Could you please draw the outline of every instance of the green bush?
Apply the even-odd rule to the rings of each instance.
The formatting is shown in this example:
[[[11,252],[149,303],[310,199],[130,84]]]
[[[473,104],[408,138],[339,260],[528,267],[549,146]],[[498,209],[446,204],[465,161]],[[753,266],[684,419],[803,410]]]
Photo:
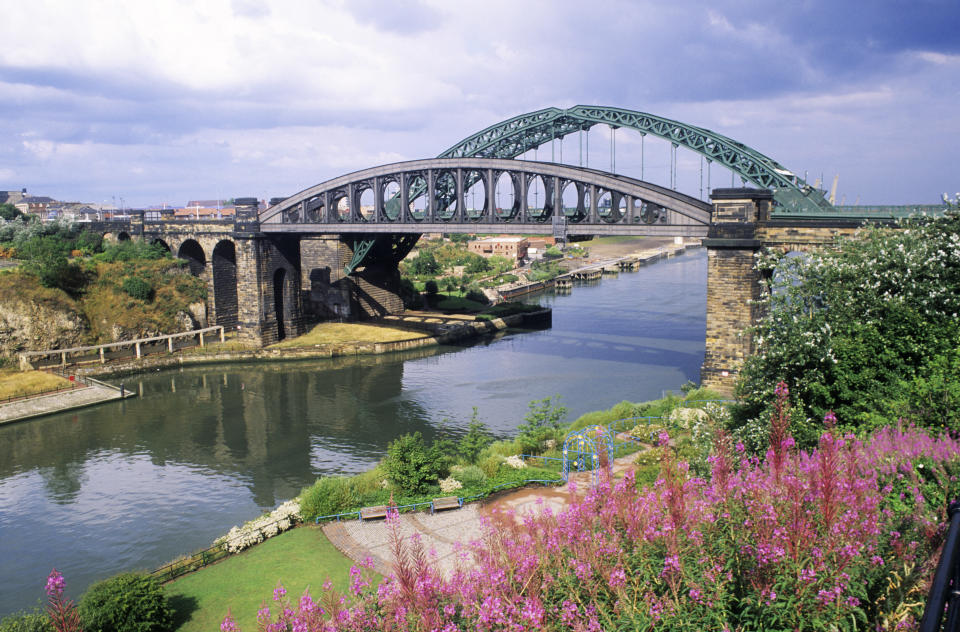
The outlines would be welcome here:
[[[487,475],[483,469],[476,465],[470,465],[466,466],[462,466],[451,472],[451,474],[454,478],[462,483],[464,487],[479,489],[487,480]]]
[[[300,513],[304,521],[314,520],[319,516],[331,515],[348,511],[362,505],[362,499],[355,489],[350,478],[340,476],[319,478],[312,486],[304,488],[300,495]]]
[[[84,630],[88,632],[166,632],[172,629],[172,610],[160,584],[155,578],[139,573],[124,573],[94,584],[83,596],[78,606]]]
[[[153,260],[171,257],[170,253],[159,243],[148,243],[138,239],[125,241],[109,245],[100,253],[93,256],[94,261],[109,263],[121,261],[131,261],[143,259]]]
[[[470,289],[466,294],[465,298],[470,301],[472,301],[484,305],[489,302],[486,296],[482,291]]]
[[[0,632],[54,632],[54,628],[48,616],[38,608],[38,609],[32,612],[23,612],[11,615],[0,620]]]
[[[449,469],[448,457],[443,453],[442,444],[435,441],[428,448],[419,432],[402,435],[389,444],[383,466],[389,481],[403,493],[425,493],[429,487],[436,484],[440,478],[447,476]]]
[[[426,281],[424,287],[427,294],[432,296],[437,294],[439,290],[438,284],[435,280],[431,279],[431,280]]]
[[[154,294],[154,289],[150,282],[140,277],[127,277],[123,279],[121,286],[122,290],[135,299],[142,300],[149,303],[153,298]]]
[[[738,409],[730,429],[738,433],[771,416],[774,388],[781,380],[788,385],[791,405],[813,420],[820,420],[831,410],[843,425],[866,431],[889,415],[891,402],[913,398],[903,390],[926,370],[924,366],[931,359],[950,352],[960,334],[960,251],[955,246],[960,237],[960,218],[955,209],[938,219],[915,218],[899,222],[896,229],[875,227],[862,229],[855,238],[841,241],[837,247],[790,258],[769,252],[756,263],[770,280],[762,299],[764,315],[753,330],[755,353],[745,361],[736,390],[744,405]],[[915,384],[918,394],[932,386],[934,390],[920,397],[928,404],[940,397],[953,397],[939,386]]]

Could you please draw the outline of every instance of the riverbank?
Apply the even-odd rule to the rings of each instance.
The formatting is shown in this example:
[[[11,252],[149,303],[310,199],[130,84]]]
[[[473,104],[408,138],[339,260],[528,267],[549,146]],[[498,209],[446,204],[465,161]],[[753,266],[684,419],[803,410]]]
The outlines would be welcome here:
[[[552,310],[546,309],[539,311],[512,315],[485,321],[472,320],[473,316],[447,315],[425,312],[409,312],[384,318],[382,322],[390,324],[396,323],[420,331],[427,331],[429,335],[391,342],[349,342],[320,344],[302,347],[239,348],[229,340],[222,345],[212,344],[202,348],[185,349],[170,355],[147,356],[137,359],[121,360],[105,365],[77,366],[73,370],[77,375],[115,378],[168,368],[247,362],[281,362],[396,353],[428,347],[457,343],[474,338],[481,337],[514,328],[528,329],[549,327]]]

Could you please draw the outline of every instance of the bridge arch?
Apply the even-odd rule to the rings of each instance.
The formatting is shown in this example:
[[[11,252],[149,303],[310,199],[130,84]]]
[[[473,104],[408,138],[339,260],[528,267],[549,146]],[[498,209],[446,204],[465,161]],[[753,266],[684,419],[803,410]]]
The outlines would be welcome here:
[[[746,145],[710,130],[644,112],[614,107],[578,105],[567,109],[547,108],[514,117],[493,125],[468,137],[441,153],[439,157],[452,158],[463,157],[516,158],[528,151],[567,135],[589,129],[597,124],[607,124],[613,129],[624,127],[664,139],[702,155],[710,162],[715,162],[740,175],[744,180],[773,191],[775,200],[785,211],[812,212],[833,209],[822,193],[769,157]]]
[[[150,241],[150,245],[158,245],[164,248],[168,253],[172,253],[173,251],[171,247],[165,240],[159,238],[155,238]]]
[[[201,277],[206,268],[206,256],[200,243],[193,239],[186,239],[180,246],[176,257],[186,260],[191,274],[194,276]]]
[[[121,232],[117,233],[116,238],[118,242],[130,241],[131,237],[130,234],[124,231],[119,231]]]
[[[239,314],[238,309],[237,271],[236,246],[232,240],[225,239],[218,242],[213,249],[212,266],[214,293],[214,308],[216,324],[233,329],[238,323]]]

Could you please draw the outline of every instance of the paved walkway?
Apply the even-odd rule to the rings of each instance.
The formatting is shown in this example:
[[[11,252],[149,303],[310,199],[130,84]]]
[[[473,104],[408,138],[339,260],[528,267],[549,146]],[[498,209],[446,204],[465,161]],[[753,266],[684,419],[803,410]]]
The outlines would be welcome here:
[[[556,513],[568,505],[575,496],[569,484],[552,487],[536,485],[498,495],[485,501],[469,503],[458,509],[442,511],[432,515],[428,512],[413,512],[400,514],[399,531],[407,541],[412,534],[419,534],[423,546],[439,569],[448,574],[457,567],[466,568],[474,564],[469,545],[482,539],[484,522],[496,514],[510,516],[518,522],[527,514],[538,514],[547,508]],[[339,550],[358,563],[368,557],[372,559],[376,571],[384,575],[392,573],[393,556],[390,530],[383,519],[365,521],[353,520],[327,523],[323,528],[324,533]],[[615,475],[631,467],[637,452],[615,460],[612,469]],[[580,495],[591,485],[591,473],[571,474]]]
[[[0,424],[18,421],[78,408],[86,407],[100,403],[121,398],[120,390],[107,386],[95,383],[88,386],[83,386],[70,390],[51,393],[0,404]],[[135,394],[127,390],[126,397]]]

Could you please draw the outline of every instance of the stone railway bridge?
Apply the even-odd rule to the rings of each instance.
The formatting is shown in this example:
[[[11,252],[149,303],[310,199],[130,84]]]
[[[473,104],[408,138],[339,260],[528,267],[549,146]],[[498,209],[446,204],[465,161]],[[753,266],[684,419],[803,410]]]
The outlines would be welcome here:
[[[517,234],[681,236],[702,238],[708,254],[706,355],[701,374],[702,384],[730,392],[741,364],[751,350],[749,336],[742,332],[756,320],[762,280],[754,267],[754,254],[766,247],[787,251],[808,250],[832,243],[837,236],[852,234],[866,219],[891,222],[889,212],[882,218],[840,212],[828,205],[814,189],[764,155],[710,131],[642,113],[612,108],[578,106],[565,110],[550,108],[505,121],[466,139],[437,158],[384,165],[335,178],[284,199],[276,199],[261,213],[256,198],[237,198],[234,219],[210,221],[152,221],[135,212],[127,220],[89,223],[87,227],[115,240],[136,238],[163,244],[173,255],[187,260],[191,273],[208,282],[208,322],[237,330],[240,336],[263,345],[304,332],[309,323],[332,319],[360,320],[403,311],[398,265],[423,233],[513,233]],[[726,166],[760,188],[712,189],[710,204],[657,185],[616,174],[558,163],[515,160],[518,155],[553,139],[600,123],[630,127],[671,140]]]

